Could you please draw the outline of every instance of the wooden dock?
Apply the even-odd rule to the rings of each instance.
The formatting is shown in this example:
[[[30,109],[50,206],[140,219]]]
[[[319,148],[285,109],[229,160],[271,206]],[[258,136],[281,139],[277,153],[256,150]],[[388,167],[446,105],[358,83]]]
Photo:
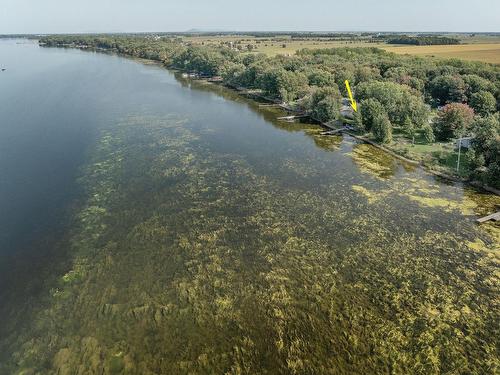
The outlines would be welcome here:
[[[478,224],[479,223],[483,223],[491,220],[494,221],[500,221],[500,210],[499,212],[486,216],[482,218],[477,219]]]

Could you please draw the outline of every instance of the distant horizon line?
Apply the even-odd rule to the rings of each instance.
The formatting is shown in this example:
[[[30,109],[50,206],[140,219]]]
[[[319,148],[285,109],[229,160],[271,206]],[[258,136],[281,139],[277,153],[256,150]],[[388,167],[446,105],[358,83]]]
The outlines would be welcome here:
[[[188,29],[190,30],[178,31],[91,31],[69,32],[53,32],[19,33],[0,33],[1,36],[35,36],[58,35],[75,35],[118,34],[232,34],[257,33],[296,34],[300,33],[319,34],[330,34],[347,33],[351,34],[360,33],[412,33],[449,34],[500,34],[500,31],[436,31],[422,30],[418,31],[400,30],[315,30],[232,30],[220,30]]]

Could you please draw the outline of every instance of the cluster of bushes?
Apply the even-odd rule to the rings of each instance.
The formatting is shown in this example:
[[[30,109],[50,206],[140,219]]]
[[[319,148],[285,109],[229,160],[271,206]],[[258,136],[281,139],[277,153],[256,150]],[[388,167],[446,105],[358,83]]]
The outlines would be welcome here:
[[[418,132],[423,134],[427,142],[446,141],[462,136],[473,135],[475,140],[468,156],[474,168],[473,174],[496,186],[500,186],[500,166],[498,113],[500,100],[500,70],[498,66],[482,63],[455,60],[439,61],[434,59],[395,55],[376,48],[346,48],[303,50],[292,56],[278,56],[272,57],[255,53],[241,53],[225,46],[209,46],[191,45],[174,38],[156,40],[135,36],[58,36],[41,39],[41,43],[51,46],[83,46],[113,50],[125,54],[160,61],[167,66],[210,76],[220,76],[226,85],[261,90],[267,97],[292,104],[324,122],[338,120],[343,96],[347,95],[344,83],[348,79],[359,103],[359,110],[354,116],[354,126],[362,133],[370,132],[379,142],[388,143],[392,141],[393,127],[402,127],[411,138]],[[437,121],[429,121],[432,108],[439,108]]]

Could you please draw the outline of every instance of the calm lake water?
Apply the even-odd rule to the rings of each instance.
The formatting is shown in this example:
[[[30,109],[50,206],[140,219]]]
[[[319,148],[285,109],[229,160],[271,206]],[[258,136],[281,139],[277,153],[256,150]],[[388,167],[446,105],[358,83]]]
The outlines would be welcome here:
[[[499,370],[499,224],[476,225],[476,217],[496,210],[500,198],[439,180],[351,138],[320,136],[322,129],[313,124],[285,123],[275,120],[282,113],[260,106],[222,87],[187,80],[158,66],[117,56],[86,51],[42,48],[30,41],[0,40],[0,103],[0,374],[371,374],[494,373]]]

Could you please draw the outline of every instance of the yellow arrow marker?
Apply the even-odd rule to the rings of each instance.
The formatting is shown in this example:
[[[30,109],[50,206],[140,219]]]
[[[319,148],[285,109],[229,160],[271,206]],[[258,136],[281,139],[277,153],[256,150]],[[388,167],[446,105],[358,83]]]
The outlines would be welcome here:
[[[347,81],[346,79],[345,83],[349,96],[351,103],[352,108],[357,112],[357,104],[353,97],[352,92],[349,83],[348,79]]]

